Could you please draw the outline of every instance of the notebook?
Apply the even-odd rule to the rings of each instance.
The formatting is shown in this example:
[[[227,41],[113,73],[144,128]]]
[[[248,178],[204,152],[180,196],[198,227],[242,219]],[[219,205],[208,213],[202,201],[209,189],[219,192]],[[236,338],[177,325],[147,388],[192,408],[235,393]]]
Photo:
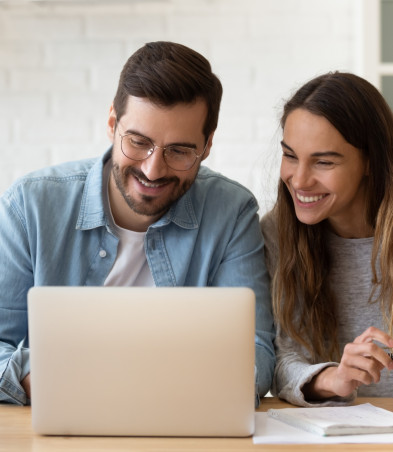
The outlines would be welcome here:
[[[254,367],[255,297],[253,291],[247,288],[205,288],[59,287],[34,287],[28,292],[28,318],[30,350],[32,415],[33,428],[38,434],[57,435],[131,436],[209,436],[230,437],[251,436],[254,430]]]

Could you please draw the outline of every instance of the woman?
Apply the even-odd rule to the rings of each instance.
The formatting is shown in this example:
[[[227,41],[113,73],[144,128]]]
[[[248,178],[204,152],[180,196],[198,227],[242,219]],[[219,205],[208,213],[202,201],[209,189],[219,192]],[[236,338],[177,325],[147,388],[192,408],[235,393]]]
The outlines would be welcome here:
[[[261,225],[265,238],[266,257],[272,282],[273,301],[278,329],[277,345],[277,364],[272,392],[294,404],[308,406],[347,403],[357,396],[393,396],[393,362],[388,354],[393,346],[392,329],[393,289],[393,115],[383,97],[370,83],[353,74],[336,72],[319,76],[301,87],[285,105],[281,123],[283,129],[282,156],[277,202],[273,210],[262,219]]]

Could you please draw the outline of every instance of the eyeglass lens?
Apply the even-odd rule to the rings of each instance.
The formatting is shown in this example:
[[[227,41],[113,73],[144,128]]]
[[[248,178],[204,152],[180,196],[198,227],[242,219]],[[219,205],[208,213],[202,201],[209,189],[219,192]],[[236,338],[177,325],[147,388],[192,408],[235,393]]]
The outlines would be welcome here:
[[[155,150],[159,146],[155,146],[149,139],[133,134],[128,134],[121,136],[122,139],[121,143],[123,154],[127,157],[133,160],[143,160],[148,158]],[[194,165],[198,157],[193,148],[171,145],[160,149],[163,149],[163,156],[166,163],[170,168],[177,170],[188,170]]]

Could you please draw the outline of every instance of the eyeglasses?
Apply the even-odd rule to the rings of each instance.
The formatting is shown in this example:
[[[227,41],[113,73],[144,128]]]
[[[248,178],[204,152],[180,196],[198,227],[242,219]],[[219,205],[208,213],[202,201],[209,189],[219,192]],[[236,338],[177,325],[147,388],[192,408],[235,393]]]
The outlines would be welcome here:
[[[164,147],[156,145],[149,138],[133,133],[129,133],[122,135],[119,131],[119,135],[121,138],[121,149],[123,154],[128,158],[135,161],[141,161],[150,157],[157,148],[163,149],[163,158],[168,167],[174,170],[181,171],[186,171],[192,168],[197,160],[203,156],[206,150],[207,142],[201,154],[197,154],[196,150],[190,147],[175,144],[166,146]]]

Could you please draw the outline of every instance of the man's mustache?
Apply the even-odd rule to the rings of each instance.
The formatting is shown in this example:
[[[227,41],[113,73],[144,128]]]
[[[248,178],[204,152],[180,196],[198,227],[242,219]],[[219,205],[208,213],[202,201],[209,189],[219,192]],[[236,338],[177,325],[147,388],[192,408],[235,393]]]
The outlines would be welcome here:
[[[156,179],[153,181],[148,178],[142,171],[133,167],[126,167],[123,171],[124,176],[129,177],[127,176],[132,176],[136,177],[141,180],[148,183],[164,184],[173,183],[171,182],[179,183],[179,179],[175,176],[168,178],[164,178]]]

